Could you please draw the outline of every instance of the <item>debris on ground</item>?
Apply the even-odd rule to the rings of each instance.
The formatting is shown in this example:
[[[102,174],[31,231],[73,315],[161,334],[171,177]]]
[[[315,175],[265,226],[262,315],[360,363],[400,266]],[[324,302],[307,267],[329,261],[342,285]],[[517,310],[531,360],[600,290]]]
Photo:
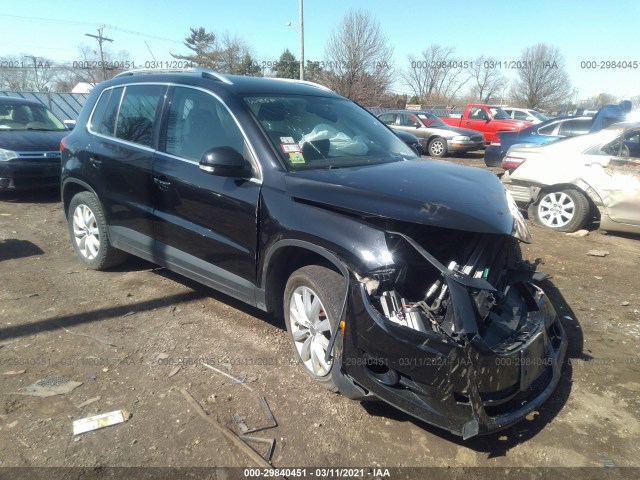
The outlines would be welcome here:
[[[130,418],[130,414],[123,410],[119,410],[93,416],[80,419],[73,422],[73,434],[77,435],[117,424],[126,422]]]
[[[88,399],[78,405],[77,404],[77,408],[82,408],[87,406],[100,400],[102,398],[99,396]]]
[[[83,382],[72,381],[64,377],[58,376],[49,376],[34,383],[17,392],[17,393],[31,396],[44,397],[66,394],[83,384]]]
[[[181,366],[175,366],[168,375],[169,378],[174,376],[175,375],[181,370]]]
[[[605,257],[610,254],[610,252],[601,250],[591,250],[587,252],[587,255],[592,256],[601,257]]]
[[[23,370],[12,370],[3,372],[3,375],[8,376],[13,376],[23,374],[26,372],[26,369],[21,369]]]
[[[589,231],[585,229],[582,229],[575,232],[569,233],[566,234],[567,237],[583,237],[588,236],[590,232]]]

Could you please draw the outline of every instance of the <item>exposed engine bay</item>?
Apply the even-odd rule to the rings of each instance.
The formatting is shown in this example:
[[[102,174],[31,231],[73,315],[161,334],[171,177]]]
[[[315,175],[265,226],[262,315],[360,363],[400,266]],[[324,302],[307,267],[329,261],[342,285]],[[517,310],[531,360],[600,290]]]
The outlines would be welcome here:
[[[395,264],[388,269],[371,272],[371,276],[359,279],[365,283],[373,305],[391,322],[422,332],[432,331],[443,334],[460,343],[478,333],[490,349],[496,347],[500,350],[508,346],[501,345],[527,324],[529,312],[536,310],[541,291],[529,283],[533,278],[536,265],[522,260],[518,240],[509,236],[476,233],[412,225],[403,232],[388,232],[387,243]],[[456,303],[456,308],[449,308]]]

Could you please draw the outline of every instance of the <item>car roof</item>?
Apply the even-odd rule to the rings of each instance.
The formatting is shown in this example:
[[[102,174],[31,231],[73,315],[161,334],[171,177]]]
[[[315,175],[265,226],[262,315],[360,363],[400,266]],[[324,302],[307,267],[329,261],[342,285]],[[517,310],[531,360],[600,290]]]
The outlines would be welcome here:
[[[124,84],[157,82],[162,83],[179,83],[205,87],[214,85],[237,94],[257,94],[312,95],[343,98],[331,90],[321,85],[312,82],[290,79],[267,77],[256,77],[222,74],[205,69],[161,70],[137,69],[120,73],[110,81],[106,82],[105,86],[111,86]]]
[[[0,96],[0,103],[6,105],[19,105],[40,106],[44,106],[43,104],[37,101],[25,99],[20,97]]]

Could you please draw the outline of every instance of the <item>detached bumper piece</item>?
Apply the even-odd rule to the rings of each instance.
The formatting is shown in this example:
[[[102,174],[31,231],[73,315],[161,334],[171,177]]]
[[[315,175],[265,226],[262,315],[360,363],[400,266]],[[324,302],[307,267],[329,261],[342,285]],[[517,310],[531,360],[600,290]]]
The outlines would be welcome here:
[[[417,418],[466,438],[499,430],[514,424],[541,405],[553,392],[559,381],[567,344],[565,332],[553,307],[542,290],[534,284],[534,266],[521,260],[518,241],[509,236],[447,232],[457,238],[446,238],[424,229],[408,236],[402,233],[391,234],[387,242],[394,257],[394,265],[385,270],[352,277],[342,351],[338,360],[343,374],[362,390]],[[429,244],[439,238],[438,245],[431,249]]]

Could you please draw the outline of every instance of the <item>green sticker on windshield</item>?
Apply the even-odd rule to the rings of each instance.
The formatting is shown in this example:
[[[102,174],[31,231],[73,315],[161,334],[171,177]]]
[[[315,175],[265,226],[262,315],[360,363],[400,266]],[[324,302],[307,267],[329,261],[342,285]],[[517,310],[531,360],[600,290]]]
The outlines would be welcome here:
[[[303,154],[300,152],[290,152],[289,155],[290,162],[293,164],[304,164],[305,160]]]

